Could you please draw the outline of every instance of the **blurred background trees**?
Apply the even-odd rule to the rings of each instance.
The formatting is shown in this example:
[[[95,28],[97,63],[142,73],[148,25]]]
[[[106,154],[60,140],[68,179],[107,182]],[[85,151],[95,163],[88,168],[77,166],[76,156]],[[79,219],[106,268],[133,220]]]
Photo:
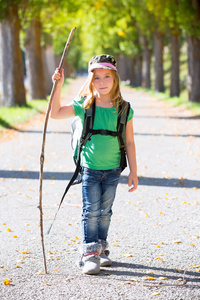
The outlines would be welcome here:
[[[196,0],[82,0],[4,0],[0,0],[0,80],[2,84],[1,93],[1,105],[8,106],[22,105],[26,104],[27,94],[30,99],[45,99],[52,89],[51,77],[58,63],[70,31],[73,27],[77,27],[66,61],[65,72],[66,77],[73,77],[87,73],[87,63],[92,56],[99,54],[108,53],[114,55],[117,59],[119,72],[121,80],[136,87],[152,88],[158,92],[167,91],[171,97],[177,97],[187,92],[189,101],[200,102],[200,2]]]

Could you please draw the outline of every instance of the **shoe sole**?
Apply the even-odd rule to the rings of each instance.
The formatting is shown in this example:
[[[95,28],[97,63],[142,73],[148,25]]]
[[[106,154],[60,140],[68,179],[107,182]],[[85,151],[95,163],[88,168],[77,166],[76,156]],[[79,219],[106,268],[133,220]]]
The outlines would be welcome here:
[[[111,266],[112,265],[112,261],[108,262],[100,263],[100,267],[104,267]]]

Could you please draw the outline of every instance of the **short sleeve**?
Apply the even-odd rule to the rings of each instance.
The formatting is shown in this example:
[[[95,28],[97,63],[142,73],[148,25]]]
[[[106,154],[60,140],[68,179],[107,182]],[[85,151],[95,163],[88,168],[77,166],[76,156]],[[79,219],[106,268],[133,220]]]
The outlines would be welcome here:
[[[129,121],[133,118],[134,112],[132,108],[130,107],[128,118],[127,122],[128,121]]]
[[[85,97],[78,97],[74,99],[73,102],[73,107],[75,111],[75,115],[80,117],[82,119],[84,116],[84,110],[82,106],[83,106],[84,98]]]

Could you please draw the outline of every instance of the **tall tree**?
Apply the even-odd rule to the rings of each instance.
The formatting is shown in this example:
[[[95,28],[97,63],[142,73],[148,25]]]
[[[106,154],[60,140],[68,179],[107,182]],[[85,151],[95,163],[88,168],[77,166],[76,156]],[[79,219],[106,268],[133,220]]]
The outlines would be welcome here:
[[[178,16],[179,0],[174,1],[168,0],[163,1],[155,0],[146,0],[148,9],[154,14],[156,19],[158,23],[158,27],[165,32],[170,30],[171,46],[171,70],[170,95],[171,97],[175,96],[179,96],[180,90],[179,77],[180,61],[179,63],[180,50],[179,52],[180,46],[180,25],[178,20]]]
[[[27,74],[29,86],[29,91],[31,99],[45,99],[46,97],[46,90],[44,72],[44,68],[42,52],[41,43],[41,23],[39,15],[38,16],[31,20],[30,25],[26,30],[25,46],[26,52],[26,58]]]
[[[181,22],[181,26],[185,32],[187,37],[188,51],[188,84],[189,100],[192,102],[200,102],[200,0],[181,0],[179,6],[179,15]]]
[[[19,43],[19,39],[20,25],[18,14],[18,5],[17,1],[1,1],[1,4],[4,9],[2,12],[1,17],[3,19],[1,24],[2,46],[2,60],[3,74],[2,78],[3,82],[3,102],[5,106],[24,105],[26,104],[26,98],[24,84],[24,71],[23,64],[22,55]]]

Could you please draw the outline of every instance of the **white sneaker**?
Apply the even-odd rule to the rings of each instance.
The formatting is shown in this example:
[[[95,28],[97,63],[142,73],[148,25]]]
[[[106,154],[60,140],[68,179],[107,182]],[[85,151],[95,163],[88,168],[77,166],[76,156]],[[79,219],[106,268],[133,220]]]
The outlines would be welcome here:
[[[100,266],[102,267],[111,266],[112,265],[112,261],[111,260],[108,256],[108,254],[107,256],[103,250],[102,253],[100,255]]]
[[[85,274],[94,275],[96,275],[100,273],[100,259],[99,255],[93,254],[88,253],[87,255],[83,256],[83,262],[84,264],[82,272]]]

